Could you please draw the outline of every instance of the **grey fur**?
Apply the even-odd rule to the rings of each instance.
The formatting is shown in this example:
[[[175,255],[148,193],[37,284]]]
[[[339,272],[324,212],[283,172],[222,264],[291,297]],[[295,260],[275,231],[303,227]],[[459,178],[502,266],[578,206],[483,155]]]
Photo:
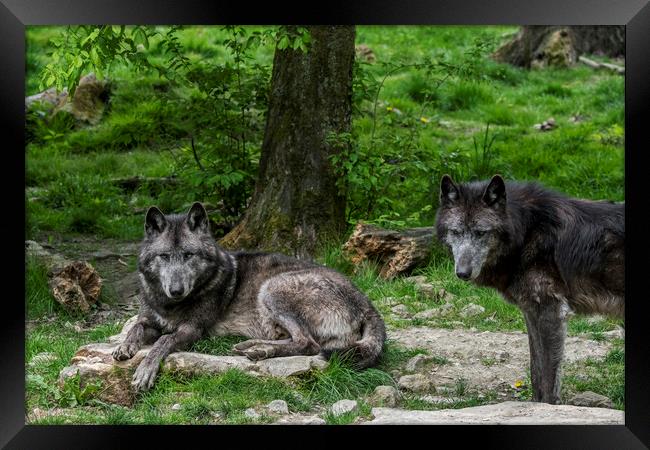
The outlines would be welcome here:
[[[518,306],[523,312],[527,326],[531,359],[531,372],[534,401],[560,403],[560,372],[568,315],[572,313],[590,314],[595,313],[624,317],[624,205],[610,202],[573,199],[531,183],[506,182],[496,174],[490,181],[456,184],[447,175],[441,180],[440,205],[436,219],[437,238],[452,251],[457,275],[478,285],[496,288],[506,300]]]
[[[148,210],[145,222],[145,236],[137,263],[143,289],[138,320],[123,342],[112,354],[117,361],[131,358],[143,345],[153,343],[153,347],[137,368],[133,377],[133,385],[139,390],[147,390],[153,385],[161,361],[171,352],[188,348],[191,344],[208,335],[239,335],[251,338],[234,346],[234,351],[253,360],[280,356],[330,354],[334,351],[351,352],[359,369],[372,366],[378,361],[386,338],[383,320],[371,303],[347,278],[330,268],[278,254],[243,252],[229,252],[219,247],[209,232],[207,215],[201,203],[195,203],[186,215],[165,215],[154,206]]]

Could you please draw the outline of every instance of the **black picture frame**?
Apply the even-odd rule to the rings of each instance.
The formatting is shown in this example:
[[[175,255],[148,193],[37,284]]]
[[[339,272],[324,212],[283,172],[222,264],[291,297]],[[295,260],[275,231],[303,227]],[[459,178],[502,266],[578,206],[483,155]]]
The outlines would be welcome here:
[[[481,0],[397,1],[393,0],[306,2],[283,7],[276,3],[146,0],[132,1],[106,0],[99,2],[75,0],[0,0],[0,44],[2,59],[0,71],[0,99],[3,173],[0,180],[5,218],[0,223],[7,264],[3,274],[4,285],[22,286],[11,282],[25,277],[18,261],[24,261],[25,252],[20,239],[10,238],[24,232],[25,203],[24,188],[18,184],[25,173],[24,147],[25,26],[102,23],[119,24],[271,24],[294,23],[325,24],[449,24],[509,24],[626,25],[625,148],[625,188],[628,243],[626,247],[626,284],[627,296],[625,358],[625,426],[571,426],[393,427],[208,426],[42,426],[25,424],[25,377],[24,356],[25,326],[24,285],[2,298],[0,386],[0,445],[15,449],[60,448],[115,448],[137,443],[136,434],[146,434],[148,448],[168,447],[177,439],[194,448],[201,440],[211,447],[249,447],[256,441],[275,447],[274,442],[284,446],[339,445],[346,443],[376,441],[403,436],[405,446],[459,445],[475,439],[484,447],[509,448],[643,448],[650,445],[650,389],[645,389],[650,376],[650,349],[643,300],[647,256],[642,253],[648,248],[643,219],[645,203],[644,156],[647,149],[644,128],[650,121],[650,7],[647,0],[547,0],[543,1]]]

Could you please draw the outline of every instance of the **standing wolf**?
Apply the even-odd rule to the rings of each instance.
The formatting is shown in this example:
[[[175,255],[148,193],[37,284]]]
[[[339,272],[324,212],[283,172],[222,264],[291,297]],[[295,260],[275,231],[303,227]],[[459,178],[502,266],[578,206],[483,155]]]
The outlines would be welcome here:
[[[533,397],[536,402],[560,403],[560,369],[566,332],[567,315],[571,312],[586,314],[595,313],[624,317],[624,205],[607,202],[572,199],[532,183],[507,183],[497,174],[489,181],[455,184],[447,174],[441,180],[440,205],[436,219],[437,238],[453,252],[456,274],[459,278],[472,281],[478,285],[496,288],[508,301],[518,306],[523,312],[528,330]]]
[[[205,336],[234,334],[252,338],[234,346],[234,351],[253,360],[282,356],[328,354],[336,350],[353,352],[358,368],[364,368],[375,364],[380,356],[385,338],[385,326],[380,316],[368,299],[345,277],[332,269],[278,254],[225,251],[218,246],[210,233],[207,212],[200,203],[195,203],[186,215],[165,215],[154,206],[148,210],[145,222],[145,236],[138,259],[138,269],[143,289],[138,319],[124,341],[112,354],[116,360],[130,359],[144,344],[155,343],[134,373],[133,384],[138,390],[146,390],[152,386],[162,360],[171,352],[184,349]]]

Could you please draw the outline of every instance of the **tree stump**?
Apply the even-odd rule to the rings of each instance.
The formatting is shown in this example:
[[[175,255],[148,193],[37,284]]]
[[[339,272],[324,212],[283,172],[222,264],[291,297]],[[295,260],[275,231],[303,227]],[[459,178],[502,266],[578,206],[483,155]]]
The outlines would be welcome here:
[[[550,66],[567,67],[576,63],[580,54],[596,54],[612,57],[625,56],[625,26],[535,26],[523,26],[515,38],[501,46],[493,55],[494,60],[526,68],[540,68]]]
[[[90,310],[91,306],[97,303],[101,292],[102,280],[95,268],[86,261],[71,261],[60,255],[50,253],[37,243],[33,241],[26,241],[25,244],[27,256],[37,258],[48,268],[49,286],[52,294],[56,301],[68,311],[74,314],[87,314]]]
[[[409,274],[416,267],[425,265],[429,260],[432,250],[435,231],[433,227],[424,227],[407,229],[399,231],[384,229],[373,225],[358,223],[353,233],[344,245],[344,250],[350,255],[352,263],[357,264],[365,260],[375,261],[381,266],[380,276],[386,279],[391,279],[399,275]]]

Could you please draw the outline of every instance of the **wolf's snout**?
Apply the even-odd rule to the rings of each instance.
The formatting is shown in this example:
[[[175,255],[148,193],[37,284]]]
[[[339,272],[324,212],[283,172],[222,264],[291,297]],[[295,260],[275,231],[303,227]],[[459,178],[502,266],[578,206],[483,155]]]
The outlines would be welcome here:
[[[470,268],[466,267],[464,268],[457,268],[456,271],[456,275],[461,279],[465,280],[469,280],[471,277],[472,271]]]
[[[183,296],[184,292],[184,289],[181,283],[178,285],[172,285],[169,292],[171,296],[177,298]]]

